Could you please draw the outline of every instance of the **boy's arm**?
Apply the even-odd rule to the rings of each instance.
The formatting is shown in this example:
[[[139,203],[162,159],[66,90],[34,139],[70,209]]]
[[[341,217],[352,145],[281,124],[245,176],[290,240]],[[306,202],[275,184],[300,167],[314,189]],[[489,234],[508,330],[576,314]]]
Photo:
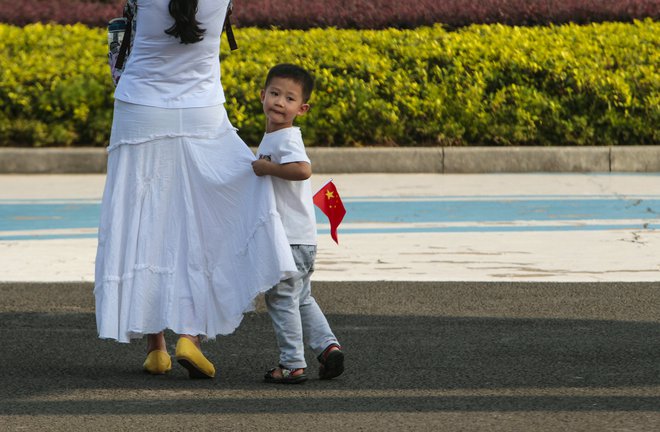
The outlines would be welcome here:
[[[311,177],[312,172],[310,163],[304,162],[294,162],[282,164],[275,163],[265,158],[252,161],[253,170],[257,176],[261,176],[268,175],[291,181],[298,181],[305,180]]]

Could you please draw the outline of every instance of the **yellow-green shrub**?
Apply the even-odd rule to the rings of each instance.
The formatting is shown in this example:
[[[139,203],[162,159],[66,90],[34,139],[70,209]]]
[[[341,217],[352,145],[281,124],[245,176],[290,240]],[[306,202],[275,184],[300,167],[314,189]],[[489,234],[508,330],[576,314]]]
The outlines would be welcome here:
[[[70,145],[75,143],[101,145],[107,140],[111,116],[112,96],[111,82],[107,79],[108,67],[105,61],[106,51],[102,32],[81,25],[65,26],[36,24],[21,28],[0,24],[0,51],[4,54],[0,58],[0,140],[3,144]]]
[[[300,31],[245,28],[235,31],[241,49],[230,53],[223,39],[222,74],[230,117],[247,143],[256,144],[263,133],[264,122],[258,95],[269,67],[280,62],[295,62],[312,71],[317,79],[311,112],[298,119],[308,145],[367,145],[372,144],[423,145],[452,145],[475,144],[521,145],[654,144],[660,143],[660,101],[660,24],[648,20],[632,24],[614,23],[523,28],[492,25],[471,26],[456,32],[446,32],[439,26],[405,30],[364,31],[327,29]],[[106,61],[105,31],[78,26],[36,25],[19,28],[0,24],[0,73],[0,140],[1,144],[56,145],[105,145],[111,125],[112,87]]]

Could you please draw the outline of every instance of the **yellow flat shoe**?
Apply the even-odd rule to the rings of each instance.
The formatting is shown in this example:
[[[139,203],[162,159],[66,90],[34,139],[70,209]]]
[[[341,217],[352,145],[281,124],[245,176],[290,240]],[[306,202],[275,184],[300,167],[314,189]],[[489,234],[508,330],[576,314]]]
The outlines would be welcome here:
[[[209,379],[215,377],[215,370],[214,366],[203,354],[191,340],[181,336],[178,341],[176,347],[176,361],[189,371],[189,378],[204,378]]]
[[[170,370],[172,366],[171,359],[168,353],[164,351],[160,350],[153,350],[148,354],[146,359],[143,365],[144,370],[149,373],[155,375],[160,375],[164,374]]]

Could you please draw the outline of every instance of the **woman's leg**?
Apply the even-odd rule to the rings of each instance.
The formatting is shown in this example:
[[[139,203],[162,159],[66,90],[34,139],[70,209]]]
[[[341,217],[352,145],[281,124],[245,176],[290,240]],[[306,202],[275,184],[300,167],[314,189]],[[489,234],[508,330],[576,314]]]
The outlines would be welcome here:
[[[153,334],[147,334],[147,353],[156,350],[167,351],[166,344],[164,336],[164,332]]]
[[[197,348],[201,350],[201,345],[199,336],[195,336],[186,334],[183,334],[179,336],[190,340],[195,344]]]
[[[155,375],[163,375],[171,369],[171,359],[167,351],[164,335],[164,331],[159,333],[147,335],[147,357],[143,365],[144,370],[149,373]]]

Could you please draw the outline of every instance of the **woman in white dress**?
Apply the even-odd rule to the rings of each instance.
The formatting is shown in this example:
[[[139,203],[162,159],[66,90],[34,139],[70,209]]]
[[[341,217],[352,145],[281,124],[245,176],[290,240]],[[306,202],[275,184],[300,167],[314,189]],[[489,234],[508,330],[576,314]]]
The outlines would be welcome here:
[[[232,127],[223,104],[225,100],[220,80],[219,41],[229,0],[138,0],[135,35],[132,50],[115,93],[115,108],[108,155],[107,179],[102,202],[95,279],[96,314],[99,337],[125,342],[147,335],[147,357],[143,366],[148,373],[162,374],[171,369],[171,360],[165,344],[164,330],[169,329],[179,335],[175,359],[188,370],[192,378],[213,378],[215,367],[201,352],[199,339],[213,339],[219,334],[230,334],[239,325],[244,313],[253,307],[254,298],[294,272],[295,266],[275,203],[269,178],[254,176],[251,165],[254,156]]]

